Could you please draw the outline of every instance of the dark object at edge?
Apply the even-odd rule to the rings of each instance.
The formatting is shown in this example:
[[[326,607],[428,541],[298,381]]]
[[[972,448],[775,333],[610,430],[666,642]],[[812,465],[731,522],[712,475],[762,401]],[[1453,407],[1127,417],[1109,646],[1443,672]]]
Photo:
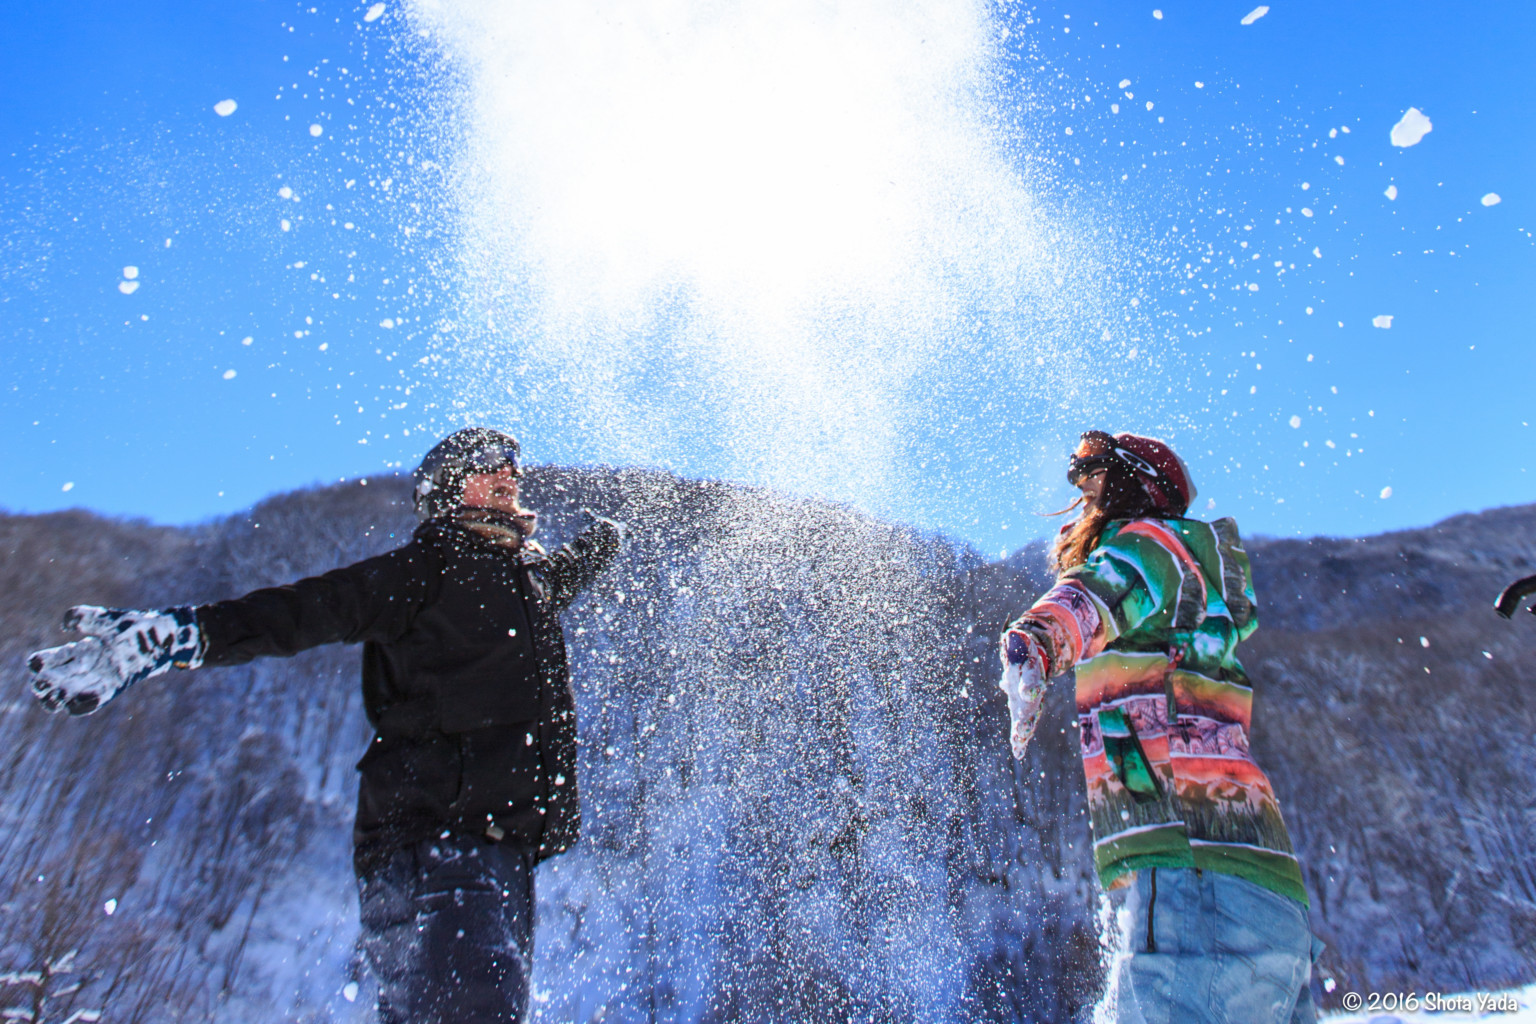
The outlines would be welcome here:
[[[1513,582],[1500,593],[1494,604],[1495,610],[1506,619],[1511,618],[1524,599],[1536,593],[1536,575],[1531,575]],[[1536,604],[1527,609],[1536,615]]]

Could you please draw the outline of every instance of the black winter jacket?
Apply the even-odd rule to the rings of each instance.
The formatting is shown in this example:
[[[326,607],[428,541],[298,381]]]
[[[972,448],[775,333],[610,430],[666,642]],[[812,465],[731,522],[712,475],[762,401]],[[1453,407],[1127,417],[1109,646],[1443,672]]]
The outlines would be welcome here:
[[[396,847],[451,831],[537,848],[540,860],[565,850],[579,837],[574,703],[559,613],[607,566],[619,548],[619,528],[602,519],[551,555],[530,544],[515,553],[493,545],[452,519],[422,523],[408,544],[391,552],[315,577],[197,608],[207,666],[239,664],[261,656],[285,656],[326,643],[364,643],[362,677],[366,714],[377,734],[357,767],[361,775],[354,839],[359,863]]]

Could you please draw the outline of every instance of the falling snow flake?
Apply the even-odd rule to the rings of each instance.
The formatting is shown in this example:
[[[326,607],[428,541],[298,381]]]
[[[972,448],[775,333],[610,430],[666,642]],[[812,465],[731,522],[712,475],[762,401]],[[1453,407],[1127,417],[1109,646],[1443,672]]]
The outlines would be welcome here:
[[[237,374],[234,369],[228,369],[223,372],[222,377],[225,380],[232,380]]]
[[[313,137],[320,137],[323,133],[323,127],[317,123],[312,123],[309,127],[309,134]]]
[[[1302,421],[1300,416],[1293,414],[1288,421],[1291,428],[1298,429],[1301,425]]]
[[[1416,107],[1410,107],[1391,130],[1390,137],[1392,145],[1399,147],[1408,147],[1418,144],[1433,128],[1432,121]]]
[[[355,1002],[359,989],[357,982],[348,982],[343,988],[342,993],[343,997],[349,1002]],[[376,5],[376,9],[382,10],[383,4]]]
[[[385,3],[374,3],[365,14],[363,20],[370,23],[379,19],[385,12]]]
[[[1395,201],[1398,196],[1398,189],[1395,184],[1391,184],[1385,189],[1383,194],[1390,200]]]
[[[140,282],[133,280],[125,280],[118,283],[118,290],[125,295],[131,295],[139,288]]]
[[[1484,195],[1479,202],[1485,207],[1489,207],[1497,205],[1502,202],[1501,195],[1491,192]]]
[[[1386,486],[1381,489],[1379,497],[1384,500],[1392,497],[1393,491],[1392,486]]]
[[[385,318],[380,321],[379,327],[387,329],[393,329],[396,325],[396,321],[391,318]]]
[[[108,917],[114,914],[118,905],[118,901],[114,898],[106,901],[103,907],[104,912]]]
[[[1268,6],[1258,6],[1242,18],[1240,24],[1246,26],[1251,25],[1268,13],[1270,9]]]
[[[221,117],[227,117],[236,111],[237,107],[236,101],[232,99],[225,99],[215,104],[213,108],[216,113]]]
[[[138,268],[132,265],[123,267],[122,276],[128,280],[133,280],[137,278],[139,274]]]
[[[1384,329],[1391,329],[1394,318],[1394,315],[1377,315],[1372,318],[1372,325],[1377,328]]]
[[[61,490],[63,492],[68,492],[72,490],[75,486],[74,482],[66,482],[62,485]]]
[[[1164,15],[1162,9],[1153,9],[1152,16],[1157,20],[1162,20]]]

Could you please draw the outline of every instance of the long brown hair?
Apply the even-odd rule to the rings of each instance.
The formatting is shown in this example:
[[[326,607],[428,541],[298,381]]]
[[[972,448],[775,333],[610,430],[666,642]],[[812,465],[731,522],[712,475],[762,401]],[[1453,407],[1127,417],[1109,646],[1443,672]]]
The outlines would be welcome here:
[[[1100,501],[1085,504],[1081,498],[1062,512],[1064,513],[1081,504],[1086,508],[1081,516],[1061,531],[1053,545],[1049,560],[1049,569],[1058,576],[1083,563],[1098,543],[1107,525],[1114,520],[1135,518],[1149,514],[1155,510],[1155,504],[1132,472],[1117,464],[1111,464],[1103,468],[1105,479]]]

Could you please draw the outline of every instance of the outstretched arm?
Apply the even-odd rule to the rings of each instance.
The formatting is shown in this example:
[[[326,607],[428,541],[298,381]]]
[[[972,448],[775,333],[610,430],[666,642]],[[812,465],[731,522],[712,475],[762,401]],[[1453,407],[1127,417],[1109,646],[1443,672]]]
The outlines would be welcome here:
[[[562,546],[550,555],[545,577],[550,603],[557,612],[565,609],[599,576],[617,554],[624,540],[625,530],[623,524],[584,509],[583,513],[593,521],[570,542]]]
[[[431,563],[434,551],[414,543],[395,552],[282,587],[262,589],[235,599],[202,606],[143,611],[77,606],[65,614],[64,627],[85,633],[84,639],[30,655],[33,693],[48,711],[66,710],[73,715],[90,714],[136,683],[175,668],[239,664],[264,655],[289,655],[324,643],[394,638],[404,633],[440,575]]]

